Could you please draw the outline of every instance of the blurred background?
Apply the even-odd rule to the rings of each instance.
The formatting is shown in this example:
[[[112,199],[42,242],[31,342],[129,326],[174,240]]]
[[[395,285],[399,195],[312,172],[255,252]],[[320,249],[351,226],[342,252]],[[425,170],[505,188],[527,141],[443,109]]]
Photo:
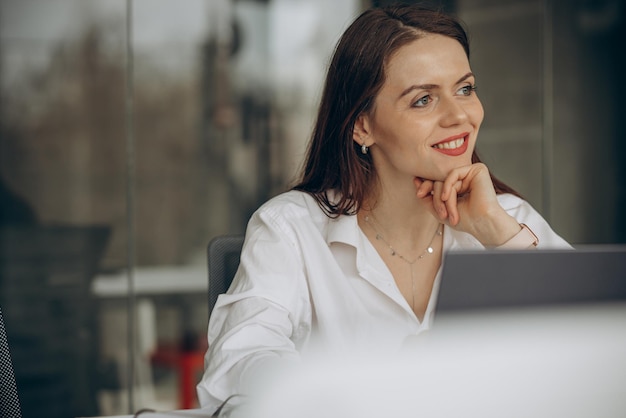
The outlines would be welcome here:
[[[363,9],[388,2],[357,0],[0,0],[0,302],[11,346],[24,417],[59,417],[121,414],[144,407],[167,409],[196,407],[195,384],[201,374],[208,314],[206,247],[211,238],[225,233],[243,233],[249,215],[265,200],[287,189],[295,181],[309,138],[326,66],[340,33]],[[520,191],[565,239],[574,244],[626,243],[626,145],[619,132],[624,115],[623,82],[625,25],[623,0],[454,0],[421,2],[458,14],[468,26],[472,44],[471,62],[486,115],[477,150],[496,175]]]

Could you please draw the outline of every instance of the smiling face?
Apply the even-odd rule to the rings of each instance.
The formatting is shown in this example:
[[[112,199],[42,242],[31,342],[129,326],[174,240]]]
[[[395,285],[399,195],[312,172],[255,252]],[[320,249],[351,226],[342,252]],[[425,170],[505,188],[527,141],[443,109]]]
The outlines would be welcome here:
[[[370,112],[359,117],[355,125],[354,140],[369,146],[377,174],[383,183],[412,182],[414,177],[435,180],[444,180],[449,172],[454,168],[471,164],[471,159],[480,125],[483,119],[483,108],[475,92],[475,79],[471,71],[468,59],[460,43],[454,39],[440,35],[429,34],[402,47],[390,58],[385,69],[386,79]]]

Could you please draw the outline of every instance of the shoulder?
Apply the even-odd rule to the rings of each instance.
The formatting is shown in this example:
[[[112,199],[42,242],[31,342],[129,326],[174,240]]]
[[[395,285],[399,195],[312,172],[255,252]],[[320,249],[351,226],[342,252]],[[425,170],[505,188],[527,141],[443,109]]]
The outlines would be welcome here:
[[[504,210],[512,216],[519,220],[521,222],[523,222],[525,217],[532,216],[541,216],[537,210],[527,201],[519,197],[512,194],[505,193],[497,195],[499,203]]]
[[[313,197],[309,193],[293,190],[291,190],[280,194],[272,198],[262,205],[255,213],[255,215],[272,217],[295,216],[314,216],[325,215]]]
[[[517,196],[506,193],[497,195],[498,200],[501,206],[507,213],[515,218],[520,222],[527,223],[534,218],[538,218],[543,219],[537,210],[527,201]]]
[[[254,212],[247,225],[244,243],[244,252],[248,253],[263,254],[258,258],[273,259],[275,254],[282,254],[294,262],[304,259],[305,248],[320,248],[327,247],[326,239],[328,228],[332,223],[330,219],[319,206],[316,200],[306,192],[296,191],[289,191],[271,198]],[[286,262],[281,259],[282,263]]]
[[[252,216],[249,225],[265,225],[273,228],[277,228],[286,232],[295,228],[300,229],[306,226],[310,227],[315,225],[318,229],[322,229],[330,220],[312,196],[306,192],[291,190],[278,195],[272,198],[262,205]]]
[[[530,204],[525,200],[519,197],[512,194],[506,193],[501,194],[497,194],[497,198],[501,206],[506,210],[513,210],[522,206],[530,206]]]

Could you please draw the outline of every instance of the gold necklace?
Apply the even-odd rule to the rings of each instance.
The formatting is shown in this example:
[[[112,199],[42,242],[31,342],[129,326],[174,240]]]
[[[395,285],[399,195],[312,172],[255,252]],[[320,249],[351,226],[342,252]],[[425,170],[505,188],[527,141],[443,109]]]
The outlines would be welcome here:
[[[371,221],[369,215],[364,216],[364,221],[370,226],[376,235],[375,236],[376,240],[380,240],[389,248],[391,256],[396,256],[409,265],[411,277],[412,291],[412,310],[415,311],[415,297],[416,287],[414,275],[413,266],[416,262],[424,258],[426,255],[434,253],[433,243],[436,237],[442,235],[442,224],[439,224],[434,234],[425,250],[416,257],[415,259],[411,260],[407,258],[398,252],[384,237],[378,230],[374,224],[375,223],[380,224],[373,215]]]
[[[401,259],[407,263],[411,265],[423,258],[428,254],[434,253],[434,249],[432,245],[436,237],[443,235],[441,230],[442,224],[439,224],[433,236],[426,249],[418,256],[414,259],[410,260],[398,252],[384,237],[378,230],[374,224],[370,221],[369,214],[364,217],[365,222],[369,225],[376,234],[375,238],[381,241],[386,244],[389,249],[392,256],[397,256]],[[371,215],[372,219],[375,223],[380,224],[373,215]]]

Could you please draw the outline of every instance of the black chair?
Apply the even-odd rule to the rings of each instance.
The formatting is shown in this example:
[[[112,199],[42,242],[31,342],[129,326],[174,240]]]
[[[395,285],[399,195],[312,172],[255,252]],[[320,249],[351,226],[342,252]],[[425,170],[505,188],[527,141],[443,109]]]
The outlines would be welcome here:
[[[102,384],[98,374],[97,315],[95,298],[91,291],[92,279],[96,274],[110,234],[109,226],[87,225],[46,225],[0,227],[0,304],[3,310],[3,319],[7,326],[6,333],[11,345],[13,373],[19,392],[22,417],[65,418],[75,416],[97,416],[97,390]]]
[[[1,307],[0,309],[0,417],[5,418],[21,418],[21,413],[20,404],[15,379],[8,342],[5,329]]]
[[[227,291],[234,277],[239,265],[240,257],[244,239],[244,235],[225,235],[216,237],[209,242],[207,250],[208,262],[208,271],[209,283],[208,288],[209,318],[219,295]]]

